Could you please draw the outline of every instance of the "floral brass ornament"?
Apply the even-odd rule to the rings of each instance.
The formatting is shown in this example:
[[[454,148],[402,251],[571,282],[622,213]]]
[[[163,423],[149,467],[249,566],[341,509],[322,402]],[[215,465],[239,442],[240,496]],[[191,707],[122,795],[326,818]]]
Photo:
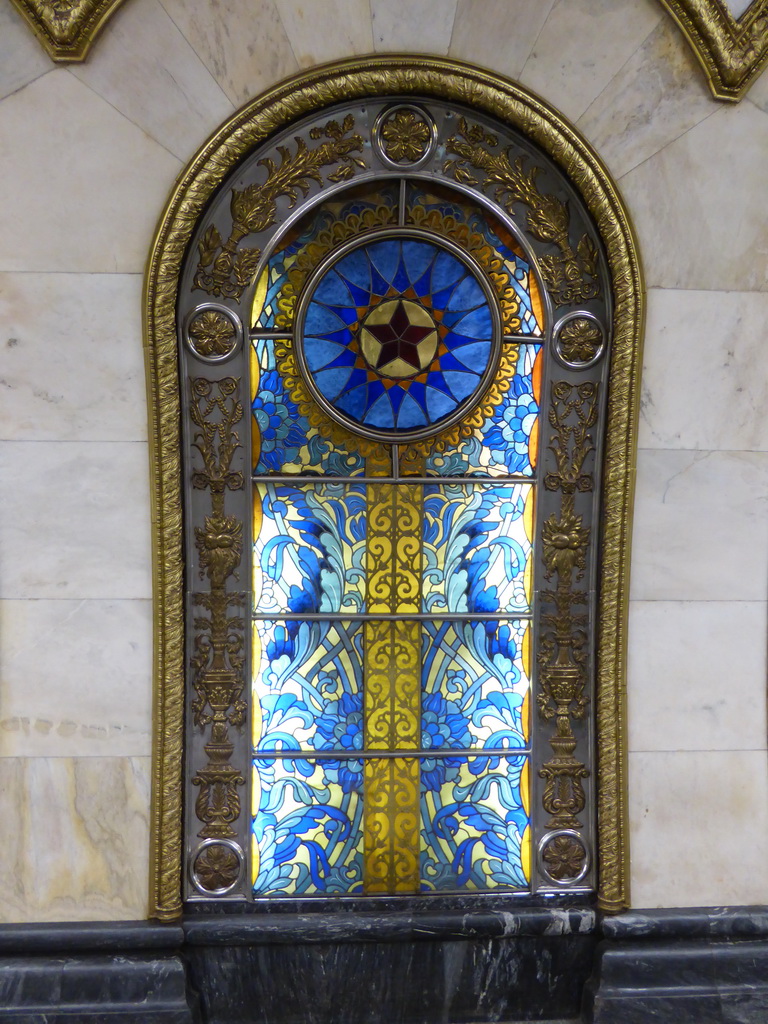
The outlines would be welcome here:
[[[544,838],[539,849],[543,872],[553,881],[562,884],[573,884],[583,878],[588,867],[588,851],[582,839],[577,833],[570,831],[562,831]]]
[[[320,146],[310,149],[302,138],[295,136],[296,150],[292,155],[287,146],[277,147],[281,160],[279,166],[270,157],[258,161],[268,172],[264,183],[250,185],[241,190],[232,189],[230,204],[232,225],[229,236],[225,242],[215,225],[210,226],[198,243],[199,258],[193,286],[215,296],[239,299],[254,276],[261,254],[260,248],[239,248],[240,242],[250,234],[258,234],[276,222],[278,197],[288,196],[291,208],[297,201],[300,193],[308,195],[312,181],[322,186],[323,178],[319,168],[338,163],[337,169],[326,176],[329,181],[336,183],[350,179],[357,168],[365,169],[365,161],[355,154],[363,150],[363,138],[358,134],[349,135],[355,124],[353,116],[349,115],[340,123],[333,119],[321,127],[315,127],[309,133],[312,140],[327,139]]]
[[[660,0],[679,26],[703,68],[713,95],[717,99],[735,102],[741,99],[768,63],[768,0],[754,0],[737,19],[728,8],[727,0]]]
[[[227,358],[235,352],[242,340],[243,335],[242,326],[238,317],[226,307],[210,304],[195,308],[187,321],[186,340],[191,350],[200,358],[210,362],[218,362]]]
[[[592,314],[576,313],[562,319],[554,330],[554,350],[561,362],[574,369],[584,369],[594,364],[603,353],[605,340],[602,326]]]
[[[210,762],[191,779],[200,792],[194,805],[197,818],[204,824],[198,835],[204,838],[232,839],[237,835],[232,825],[242,813],[238,789],[247,782],[241,771],[230,763],[234,748],[228,728],[245,725],[247,705],[243,699],[245,658],[245,621],[242,615],[232,615],[229,609],[247,606],[246,594],[226,591],[227,580],[236,573],[243,550],[243,522],[236,516],[225,514],[225,491],[244,489],[244,474],[231,470],[232,457],[241,444],[234,426],[243,418],[243,407],[238,398],[240,379],[228,377],[215,381],[195,377],[191,382],[190,418],[196,429],[192,443],[202,459],[203,467],[192,472],[192,487],[211,490],[212,512],[194,532],[201,576],[210,580],[210,591],[193,594],[193,603],[208,614],[195,616],[192,664],[194,689],[197,695],[192,704],[193,721],[197,727],[211,730],[205,750]]]
[[[12,0],[13,4],[24,18],[50,57],[57,62],[79,62],[85,60],[89,50],[106,22],[124,0]]]
[[[577,609],[588,606],[588,593],[574,584],[584,578],[590,533],[575,510],[575,494],[593,489],[593,478],[584,465],[595,448],[590,430],[598,423],[598,386],[593,382],[577,385],[561,381],[552,384],[548,422],[553,429],[549,449],[554,454],[557,470],[544,475],[544,486],[549,491],[559,491],[563,494],[560,510],[545,520],[542,530],[542,556],[545,580],[557,579],[555,589],[542,591],[542,602],[554,609],[542,612],[542,627],[538,654],[539,676],[538,710],[542,719],[555,722],[555,731],[548,740],[554,755],[539,769],[539,776],[545,780],[542,803],[550,817],[548,827],[554,829],[576,829],[582,827],[578,817],[584,809],[586,800],[582,781],[591,774],[586,765],[574,756],[577,742],[571,721],[585,718],[589,701],[586,694],[588,626],[587,614]]]
[[[243,864],[242,852],[234,843],[208,840],[201,845],[193,859],[191,872],[193,883],[202,891],[210,894],[223,895],[234,887],[239,880]]]
[[[431,118],[421,110],[411,106],[397,106],[386,109],[380,116],[374,128],[374,137],[383,155],[390,163],[403,166],[415,164],[423,160],[430,152],[433,147],[436,136],[435,125]]]
[[[459,159],[444,162],[443,172],[451,175],[460,183],[487,188],[495,186],[494,195],[497,202],[512,216],[515,203],[527,207],[526,226],[531,235],[540,241],[554,245],[559,251],[559,255],[548,254],[541,257],[539,263],[547,287],[556,305],[579,302],[599,296],[601,292],[597,248],[587,233],[573,246],[570,239],[570,216],[567,204],[556,196],[541,192],[536,182],[542,168],[534,166],[527,170],[523,155],[511,160],[509,152],[492,152],[500,147],[498,138],[478,125],[470,125],[463,116],[458,122],[457,133],[447,140],[446,151]],[[474,170],[483,172],[484,179],[474,174]]]

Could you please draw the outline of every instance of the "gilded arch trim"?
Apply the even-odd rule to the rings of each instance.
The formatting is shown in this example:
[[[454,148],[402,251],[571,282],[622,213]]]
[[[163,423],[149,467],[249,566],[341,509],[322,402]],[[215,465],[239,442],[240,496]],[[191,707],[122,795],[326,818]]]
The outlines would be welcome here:
[[[145,337],[150,425],[155,605],[154,639],[155,677],[151,892],[151,914],[170,919],[181,913],[181,846],[182,742],[184,710],[183,587],[179,385],[175,316],[178,283],[184,255],[205,205],[228,173],[260,142],[295,119],[319,107],[364,96],[426,94],[475,107],[509,123],[537,144],[564,170],[594,218],[608,257],[614,301],[614,340],[603,481],[603,583],[599,610],[597,699],[599,903],[605,911],[621,911],[628,903],[627,865],[625,676],[630,516],[633,490],[644,302],[641,269],[628,215],[605,168],[582,137],[544,101],[505,79],[461,63],[412,55],[385,55],[335,63],[284,82],[238,112],[200,150],[178,182],[160,219],[145,275]]]

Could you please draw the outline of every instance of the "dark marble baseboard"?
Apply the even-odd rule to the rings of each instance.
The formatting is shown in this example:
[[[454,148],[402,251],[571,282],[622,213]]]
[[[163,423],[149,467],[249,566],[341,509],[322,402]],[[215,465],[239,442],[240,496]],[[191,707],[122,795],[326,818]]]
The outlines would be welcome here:
[[[194,913],[175,925],[145,923],[0,926],[0,1024],[361,1024],[517,1024],[522,1021],[606,1024],[762,1024],[768,1020],[768,907],[637,911],[601,920],[589,906],[494,907],[488,899],[474,909],[468,906],[336,908],[332,913],[252,909],[250,913]]]

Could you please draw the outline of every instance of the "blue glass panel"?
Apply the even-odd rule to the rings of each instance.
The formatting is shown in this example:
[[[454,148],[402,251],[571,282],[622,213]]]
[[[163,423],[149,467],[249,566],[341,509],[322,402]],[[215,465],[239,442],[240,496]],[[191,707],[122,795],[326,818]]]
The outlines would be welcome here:
[[[423,891],[485,890],[490,889],[524,890],[528,888],[529,858],[529,817],[524,805],[528,802],[527,785],[527,758],[522,755],[513,757],[469,757],[425,758],[421,760],[421,870]]]
[[[541,352],[541,345],[526,345],[519,347],[517,371],[512,379],[510,388],[502,397],[491,417],[451,451],[429,455],[426,464],[426,473],[430,476],[476,475],[492,477],[516,474],[532,476],[536,462],[538,439],[538,423],[539,405],[534,392],[534,364]],[[468,350],[456,351],[457,358]]]
[[[338,750],[347,756],[362,749],[362,661],[363,627],[361,623],[305,621],[276,621],[254,620],[254,748],[260,752],[283,750]]]
[[[394,435],[448,419],[477,391],[493,354],[493,320],[483,288],[459,257],[429,241],[392,236],[364,243],[342,256],[316,285],[306,309],[302,342],[314,385],[322,396],[352,422]],[[345,382],[325,372],[346,362],[361,373]],[[340,300],[340,280],[354,297],[332,306]],[[347,346],[348,360],[344,359],[330,340]],[[348,330],[339,329],[342,321],[349,325]],[[458,358],[451,353],[454,348],[462,353]],[[368,293],[361,291],[368,281]],[[348,396],[354,388],[354,401]]]
[[[461,622],[436,621],[423,623],[422,716],[422,745],[423,749],[522,748],[527,745],[527,705],[530,683],[526,673],[523,646],[529,623],[521,620],[480,622],[474,620]]]
[[[254,590],[254,607],[262,614],[351,611],[364,611],[365,507],[365,491],[363,487],[334,484],[300,487],[262,483],[255,485],[254,502],[258,501],[260,516],[254,515],[253,582]]]
[[[530,607],[530,588],[534,491],[531,484],[496,485],[463,485],[447,484],[424,486],[424,518],[423,551],[424,563],[423,608],[425,612],[477,613],[527,611]]]
[[[253,861],[254,895],[286,896],[356,893],[362,892],[363,853],[362,818],[362,761],[256,758],[253,763],[254,805],[257,809],[253,822]]]
[[[255,472],[259,474],[280,473],[320,473],[332,476],[350,476],[363,475],[365,471],[364,460],[355,449],[355,442],[350,438],[349,448],[335,444],[323,437],[312,427],[289,396],[276,362],[274,340],[258,339],[253,342],[254,364],[254,376],[258,378],[252,408],[254,423]]]

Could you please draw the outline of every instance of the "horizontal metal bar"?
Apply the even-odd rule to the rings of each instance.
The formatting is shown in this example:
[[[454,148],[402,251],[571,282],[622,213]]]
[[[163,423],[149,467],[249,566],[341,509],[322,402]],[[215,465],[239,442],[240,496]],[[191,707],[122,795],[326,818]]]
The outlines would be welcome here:
[[[253,751],[252,755],[253,759],[345,760],[362,760],[380,758],[410,758],[457,757],[528,756],[532,753],[530,746],[521,748],[429,749],[385,751],[369,750],[356,752],[351,754],[346,751],[312,750],[290,751]]]
[[[286,331],[270,330],[262,328],[256,328],[249,331],[249,336],[250,340],[293,340],[294,331]],[[517,344],[526,344],[541,345],[545,343],[545,337],[537,335],[523,335],[511,334],[502,336],[502,343]]]
[[[520,483],[535,484],[536,478],[519,475],[503,477],[429,477],[401,476],[359,477],[305,476],[297,474],[269,475],[252,474],[252,483],[304,484],[308,483],[312,485],[345,484],[406,484],[447,486],[456,484],[465,485],[480,484],[485,485],[516,484]]]
[[[260,621],[328,621],[332,622],[351,621],[491,621],[529,620],[533,617],[531,612],[467,613],[405,613],[399,614],[384,613],[380,614],[348,612],[343,610],[338,612],[326,613],[253,613],[252,619]]]

